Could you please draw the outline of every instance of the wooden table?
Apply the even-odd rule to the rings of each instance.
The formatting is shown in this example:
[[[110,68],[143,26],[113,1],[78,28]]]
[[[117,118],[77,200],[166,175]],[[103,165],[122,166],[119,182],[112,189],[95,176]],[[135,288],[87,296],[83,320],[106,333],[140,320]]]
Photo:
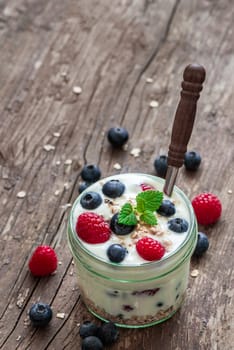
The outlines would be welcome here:
[[[234,7],[232,1],[126,0],[39,0],[1,0],[0,5],[0,82],[1,129],[0,146],[0,186],[1,190],[0,225],[1,232],[0,289],[0,350],[80,349],[79,324],[88,319],[94,319],[84,307],[80,298],[75,271],[66,240],[66,227],[70,205],[77,196],[81,167],[87,163],[99,164],[103,176],[136,171],[154,174],[153,162],[157,155],[167,153],[175,110],[178,102],[183,70],[188,63],[197,62],[206,67],[207,77],[199,103],[195,127],[189,146],[202,154],[202,166],[195,174],[181,169],[178,184],[190,198],[203,191],[211,191],[219,196],[223,205],[222,219],[212,227],[200,228],[210,236],[210,249],[201,259],[192,259],[192,269],[198,269],[198,276],[190,279],[187,298],[181,310],[171,319],[160,325],[140,330],[120,329],[120,339],[111,349],[168,350],[231,350],[234,342],[233,265],[234,157],[233,153],[234,123],[234,88],[233,33]],[[41,279],[33,278],[28,269],[28,259],[38,244],[49,244],[55,248],[60,261],[56,275]],[[30,307],[37,299],[52,304],[54,317],[49,327],[43,330],[34,329],[29,323],[27,314]],[[114,151],[107,141],[106,130],[115,125],[126,126],[130,135],[127,150]],[[139,157],[132,156],[130,151],[135,148],[141,149]],[[17,193],[25,191],[24,198],[18,198]],[[150,107],[151,101],[157,101],[154,107]],[[121,164],[121,169],[116,169],[115,163]]]

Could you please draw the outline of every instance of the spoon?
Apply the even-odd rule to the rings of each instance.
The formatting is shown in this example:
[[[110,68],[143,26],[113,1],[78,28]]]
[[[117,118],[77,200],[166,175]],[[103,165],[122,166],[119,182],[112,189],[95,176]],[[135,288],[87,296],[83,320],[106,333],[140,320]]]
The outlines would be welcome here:
[[[163,191],[167,195],[171,197],[176,180],[179,168],[183,165],[185,152],[187,151],[187,147],[192,131],[196,113],[197,102],[200,96],[200,93],[202,89],[202,83],[204,82],[206,74],[204,67],[198,64],[190,64],[184,69],[182,85],[181,96],[176,112],[172,130],[171,140],[168,153],[168,167]]]

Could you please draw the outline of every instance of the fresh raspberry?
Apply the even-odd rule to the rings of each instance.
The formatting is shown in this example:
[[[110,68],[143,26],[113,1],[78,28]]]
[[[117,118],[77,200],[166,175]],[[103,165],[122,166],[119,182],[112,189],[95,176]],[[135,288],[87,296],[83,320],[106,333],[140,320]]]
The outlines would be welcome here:
[[[56,254],[54,250],[50,246],[42,245],[43,246],[38,246],[33,253],[29,261],[29,268],[32,274],[36,276],[42,277],[43,276],[49,275],[54,272],[57,268],[57,262],[58,262]]]
[[[160,260],[163,256],[165,253],[165,249],[163,245],[159,242],[156,240],[149,237],[144,237],[140,239],[139,239],[136,244],[136,249],[139,255],[144,259],[149,261]]]
[[[154,190],[156,189],[152,186],[148,184],[143,183],[141,184],[140,184],[142,191],[153,190]]]
[[[198,195],[192,200],[192,204],[198,223],[202,225],[209,225],[214,223],[219,219],[221,215],[222,209],[221,203],[218,197],[211,193],[202,193]]]
[[[80,215],[79,215],[76,226],[76,231],[78,236],[83,240],[88,243],[94,244],[98,243],[102,243],[106,241],[110,238],[111,230],[109,226],[105,221],[103,217],[93,212],[85,212]]]

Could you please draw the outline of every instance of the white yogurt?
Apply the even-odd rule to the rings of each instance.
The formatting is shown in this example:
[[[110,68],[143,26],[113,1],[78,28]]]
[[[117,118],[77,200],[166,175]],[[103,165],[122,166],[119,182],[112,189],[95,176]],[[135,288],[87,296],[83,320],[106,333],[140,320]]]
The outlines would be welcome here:
[[[118,243],[123,245],[127,248],[128,252],[125,259],[120,263],[124,265],[138,265],[146,262],[137,252],[135,246],[136,242],[140,237],[145,236],[158,240],[162,245],[166,247],[166,252],[163,259],[170,255],[179,248],[186,238],[190,227],[186,232],[180,233],[176,233],[168,229],[167,221],[176,218],[182,218],[189,222],[189,213],[188,209],[178,194],[174,192],[170,198],[164,194],[164,199],[168,199],[175,204],[176,211],[173,216],[167,217],[157,214],[157,225],[153,226],[148,225],[144,225],[144,229],[149,230],[143,234],[137,234],[138,238],[133,239],[133,232],[127,235],[121,236],[112,233],[110,239],[104,243],[96,244],[89,244],[81,240],[82,245],[94,255],[100,259],[108,261],[108,258],[106,253],[109,246],[114,243]],[[148,184],[158,191],[163,191],[163,183],[157,183],[146,175],[142,174],[130,174],[126,175],[120,175],[111,177],[111,179],[117,179],[125,184],[125,190],[122,196],[115,199],[112,199],[104,195],[102,191],[102,187],[107,180],[102,180],[89,187],[83,194],[91,191],[98,192],[102,198],[102,204],[93,210],[88,210],[83,208],[80,203],[80,198],[77,202],[73,214],[73,225],[75,229],[77,220],[80,214],[87,211],[91,211],[103,216],[106,221],[109,222],[114,214],[120,211],[121,207],[127,202],[132,201],[134,202],[137,194],[142,191],[140,184]],[[106,200],[111,200],[112,204],[111,206],[106,203]],[[156,230],[156,234],[152,234],[152,228]],[[137,231],[140,230],[139,226]]]

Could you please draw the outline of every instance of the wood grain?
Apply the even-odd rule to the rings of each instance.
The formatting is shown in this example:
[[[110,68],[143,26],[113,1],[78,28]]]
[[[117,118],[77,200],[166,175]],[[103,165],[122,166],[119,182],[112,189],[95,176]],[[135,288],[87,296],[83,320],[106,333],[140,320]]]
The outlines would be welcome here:
[[[232,1],[134,0],[99,1],[95,0],[1,0],[0,5],[0,123],[0,189],[1,193],[0,220],[0,349],[7,350],[78,349],[80,345],[79,324],[87,319],[92,319],[80,300],[74,268],[66,240],[66,226],[70,203],[76,198],[81,167],[86,163],[97,163],[102,170],[102,177],[120,172],[145,172],[154,174],[153,163],[156,156],[167,152],[173,119],[179,96],[182,73],[186,65],[195,61],[206,67],[207,79],[199,103],[195,125],[189,148],[198,150],[202,156],[202,166],[195,175],[181,170],[178,183],[191,199],[195,194],[207,190],[217,194],[223,203],[223,217],[214,227],[202,228],[210,237],[210,249],[202,259],[192,261],[192,267],[199,270],[198,278],[191,278],[186,302],[180,311],[170,320],[158,326],[142,330],[120,330],[120,339],[111,349],[172,350],[196,349],[231,350],[234,341],[233,274],[233,229],[234,193],[234,163],[233,145],[234,127],[233,25],[234,7]],[[33,278],[27,270],[28,259],[35,247],[42,242],[54,246],[61,262],[55,275],[44,279]],[[39,299],[51,303],[55,316],[49,328],[42,330],[33,329],[29,324],[27,313],[32,303]],[[127,151],[113,151],[106,138],[106,132],[113,124],[128,128],[130,139]],[[136,158],[129,153],[135,147],[141,148],[141,155]],[[73,86],[80,86],[83,90],[79,96],[73,93]],[[56,148],[48,152],[42,147],[48,143]],[[17,198],[18,191],[26,191],[26,198]],[[158,101],[158,107],[152,109],[149,105],[152,100]],[[118,162],[123,167],[118,172],[112,167]],[[66,313],[64,320],[56,317],[58,312]],[[63,165],[67,159],[72,159],[72,166]],[[153,83],[147,83],[147,78],[153,78]]]

